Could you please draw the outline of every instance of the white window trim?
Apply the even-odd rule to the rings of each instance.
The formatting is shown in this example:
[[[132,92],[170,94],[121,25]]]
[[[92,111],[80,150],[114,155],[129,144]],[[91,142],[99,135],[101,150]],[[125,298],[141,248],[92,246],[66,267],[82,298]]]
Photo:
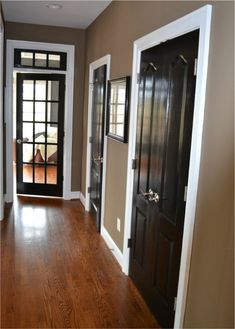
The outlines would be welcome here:
[[[3,184],[3,58],[4,38],[4,28],[2,16],[0,11],[0,220],[2,220],[4,215],[4,211]]]
[[[94,70],[104,65],[107,65],[106,80],[106,101],[107,99],[107,82],[110,77],[111,56],[109,54],[95,61],[89,65],[89,84],[88,107],[88,112],[87,135],[87,148],[86,171],[86,177],[85,206],[85,210],[88,211],[90,210],[90,195],[88,192],[88,188],[90,185],[90,173],[91,167],[90,169],[91,159],[91,143],[89,143],[89,137],[91,136],[92,114],[93,92],[93,78]],[[101,203],[101,232],[105,224],[104,223],[105,198],[106,173],[107,151],[107,137],[108,136],[104,135],[104,139],[103,162],[102,188]],[[106,109],[105,112],[104,125],[106,121]],[[107,105],[107,100],[106,103]]]
[[[139,39],[134,42],[132,78],[132,86],[130,117],[129,140],[128,161],[127,178],[126,201],[123,255],[123,272],[129,274],[129,263],[130,251],[127,245],[127,241],[130,237],[131,229],[131,221],[134,174],[132,168],[132,160],[135,155],[137,112],[138,92],[137,75],[140,71],[140,59],[142,51],[157,45],[167,40],[172,39],[197,29],[200,29],[198,56],[198,61],[196,86],[191,148],[186,206],[181,258],[176,309],[175,317],[174,328],[183,328],[189,276],[195,218],[200,164],[204,114],[208,63],[211,19],[212,9],[212,5],[207,5]]]
[[[19,40],[7,40],[6,59],[6,78],[5,101],[5,113],[6,135],[6,159],[6,187],[5,202],[13,202],[13,171],[12,167],[13,159],[12,155],[13,153],[13,82],[14,60],[14,49],[16,48],[38,50],[65,52],[67,53],[67,71],[50,70],[19,69],[22,71],[53,73],[58,73],[65,74],[66,83],[65,94],[65,109],[64,132],[65,130],[64,145],[63,174],[64,175],[63,190],[63,198],[68,200],[72,198],[71,187],[72,154],[72,141],[73,119],[73,101],[74,79],[74,62],[75,46],[72,45],[32,42]]]

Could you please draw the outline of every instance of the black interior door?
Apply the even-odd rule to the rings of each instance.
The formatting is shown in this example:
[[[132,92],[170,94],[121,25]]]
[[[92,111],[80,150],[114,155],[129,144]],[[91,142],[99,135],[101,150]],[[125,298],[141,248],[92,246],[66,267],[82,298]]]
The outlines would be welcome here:
[[[22,194],[26,194],[52,196],[62,196],[63,184],[63,149],[64,127],[64,106],[65,84],[65,76],[61,74],[25,74],[17,73],[17,135],[16,151],[17,179],[17,193]]]
[[[137,135],[136,152],[137,166],[134,177],[134,186],[131,235],[132,241],[130,264],[130,276],[142,293],[162,327],[169,328],[173,326],[175,311],[174,303],[177,292],[185,209],[185,192],[187,186],[194,102],[195,86],[195,75],[194,68],[198,50],[198,31],[195,31],[142,52],[141,61],[141,74],[140,78]]]
[[[98,231],[100,231],[101,202],[102,184],[103,155],[104,129],[105,106],[106,84],[106,65],[104,65],[94,70],[93,81],[93,92],[92,115],[92,133],[90,143],[91,141],[91,164],[90,195],[91,211],[96,222],[96,226]]]

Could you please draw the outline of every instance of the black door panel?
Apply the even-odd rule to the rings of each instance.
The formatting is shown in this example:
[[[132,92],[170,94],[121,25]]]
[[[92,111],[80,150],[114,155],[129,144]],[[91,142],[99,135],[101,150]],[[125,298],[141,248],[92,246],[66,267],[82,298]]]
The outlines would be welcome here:
[[[100,231],[101,201],[102,186],[103,154],[104,132],[105,103],[106,91],[106,65],[104,65],[94,70],[93,83],[93,92],[92,115],[92,125],[91,148],[91,159],[90,188],[90,198],[92,214],[96,222],[96,226],[98,231]]]
[[[137,167],[135,171],[134,184],[132,218],[131,237],[133,241],[130,260],[130,276],[143,294],[162,327],[172,327],[174,322],[174,299],[177,294],[177,290],[185,210],[184,191],[187,185],[195,89],[194,63],[198,49],[198,30],[143,51],[141,57],[141,66],[139,92],[136,151]]]

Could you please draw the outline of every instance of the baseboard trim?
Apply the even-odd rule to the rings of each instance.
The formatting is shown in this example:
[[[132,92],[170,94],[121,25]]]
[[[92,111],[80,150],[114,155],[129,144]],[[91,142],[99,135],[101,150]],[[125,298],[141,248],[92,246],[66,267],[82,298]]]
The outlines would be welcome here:
[[[70,199],[80,199],[80,191],[71,191],[70,194]]]
[[[80,200],[82,204],[84,207],[85,209],[86,207],[86,200],[82,192],[80,192]]]
[[[104,225],[101,229],[101,235],[109,248],[118,262],[122,269],[123,265],[123,255],[118,247],[111,237],[108,232],[105,228]]]

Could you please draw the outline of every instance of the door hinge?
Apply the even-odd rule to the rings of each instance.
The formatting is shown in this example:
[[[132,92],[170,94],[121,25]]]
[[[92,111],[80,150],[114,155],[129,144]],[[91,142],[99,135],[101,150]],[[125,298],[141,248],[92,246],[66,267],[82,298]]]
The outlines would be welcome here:
[[[137,169],[137,159],[132,159],[132,168],[133,170]]]
[[[184,191],[184,202],[186,202],[187,198],[187,192],[188,186],[185,186]]]
[[[65,130],[63,133],[63,137],[65,137]]]
[[[132,248],[132,240],[130,237],[127,242],[127,246],[128,248]]]
[[[91,135],[89,138],[89,143],[92,143],[93,141],[93,137]]]
[[[177,297],[174,298],[174,303],[173,310],[176,311],[177,301]]]
[[[137,73],[137,84],[140,84],[141,80],[141,78],[140,73]]]
[[[195,58],[194,65],[194,76],[198,75],[197,74],[197,68],[198,64],[197,66],[198,60],[199,59]]]
[[[90,195],[91,191],[91,187],[88,187],[87,190],[87,191]]]

